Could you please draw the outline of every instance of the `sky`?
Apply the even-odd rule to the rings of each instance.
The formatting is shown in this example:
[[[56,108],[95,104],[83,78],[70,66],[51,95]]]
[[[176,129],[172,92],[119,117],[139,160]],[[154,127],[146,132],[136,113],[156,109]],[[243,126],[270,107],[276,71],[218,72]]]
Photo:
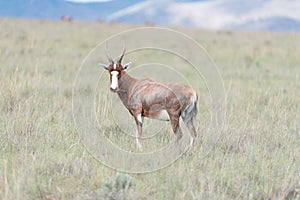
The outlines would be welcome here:
[[[86,3],[101,2],[105,2],[114,1],[112,0],[64,0],[66,1],[80,3]]]

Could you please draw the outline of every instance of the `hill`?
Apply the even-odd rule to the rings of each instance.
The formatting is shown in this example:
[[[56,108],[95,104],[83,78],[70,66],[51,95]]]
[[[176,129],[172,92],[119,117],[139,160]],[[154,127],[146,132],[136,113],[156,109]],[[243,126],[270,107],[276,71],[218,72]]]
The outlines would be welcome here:
[[[0,1],[0,16],[4,17],[59,20],[61,16],[65,15],[79,21],[103,21],[107,22],[116,21],[123,23],[136,24],[153,24],[161,26],[176,26],[220,30],[228,29],[233,30],[253,30],[279,32],[298,32],[300,28],[300,15],[298,11],[300,8],[300,2],[295,0],[285,1],[277,1],[259,0],[243,2],[236,0],[228,0],[222,1],[212,0],[202,0],[198,1],[192,0],[152,0],[136,1],[138,0],[122,1],[112,0],[100,2],[91,2],[80,0],[70,0],[66,1],[62,0],[43,1],[37,0],[13,0],[9,1]]]

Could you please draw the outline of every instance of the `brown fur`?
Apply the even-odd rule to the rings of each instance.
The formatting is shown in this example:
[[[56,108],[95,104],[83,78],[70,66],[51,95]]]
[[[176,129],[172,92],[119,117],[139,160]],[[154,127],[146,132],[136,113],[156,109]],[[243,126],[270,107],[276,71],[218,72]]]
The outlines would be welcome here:
[[[117,93],[122,102],[134,118],[137,126],[137,144],[139,147],[139,140],[141,139],[142,131],[142,121],[143,117],[157,119],[161,114],[163,109],[167,112],[174,133],[178,141],[182,136],[182,131],[179,123],[179,119],[181,116],[189,131],[191,136],[191,143],[192,145],[196,136],[196,131],[193,124],[193,119],[197,113],[197,102],[198,98],[195,90],[188,86],[180,83],[159,83],[149,78],[137,79],[131,76],[125,72],[121,62],[125,52],[125,48],[118,61],[114,63],[113,59],[107,54],[110,64],[108,67],[102,65],[105,69],[109,71],[110,76],[110,80],[112,80],[112,76],[111,72],[115,71],[119,72],[118,77],[118,88],[112,91]]]

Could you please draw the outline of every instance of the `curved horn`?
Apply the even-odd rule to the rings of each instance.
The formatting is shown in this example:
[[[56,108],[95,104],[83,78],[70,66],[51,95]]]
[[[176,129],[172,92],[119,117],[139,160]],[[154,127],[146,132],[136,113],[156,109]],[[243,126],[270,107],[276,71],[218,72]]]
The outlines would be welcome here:
[[[118,64],[121,64],[123,58],[126,51],[125,42],[123,46],[123,51],[118,60]]]
[[[106,42],[105,49],[106,55],[108,59],[108,60],[112,65],[114,62],[111,56],[109,55],[107,43]]]

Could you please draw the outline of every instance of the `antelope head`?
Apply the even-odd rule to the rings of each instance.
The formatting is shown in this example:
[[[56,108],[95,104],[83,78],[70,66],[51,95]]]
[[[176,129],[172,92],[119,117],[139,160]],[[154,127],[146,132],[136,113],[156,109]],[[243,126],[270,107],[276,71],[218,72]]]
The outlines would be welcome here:
[[[125,54],[126,50],[125,45],[123,48],[122,54],[119,56],[117,60],[114,60],[109,54],[108,49],[106,44],[106,55],[109,62],[109,65],[101,64],[100,62],[99,66],[105,69],[109,72],[110,76],[110,83],[111,83],[110,87],[111,91],[116,92],[117,92],[119,88],[119,84],[118,83],[122,75],[121,74],[122,71],[128,68],[131,64],[131,62],[122,65],[122,60]]]

